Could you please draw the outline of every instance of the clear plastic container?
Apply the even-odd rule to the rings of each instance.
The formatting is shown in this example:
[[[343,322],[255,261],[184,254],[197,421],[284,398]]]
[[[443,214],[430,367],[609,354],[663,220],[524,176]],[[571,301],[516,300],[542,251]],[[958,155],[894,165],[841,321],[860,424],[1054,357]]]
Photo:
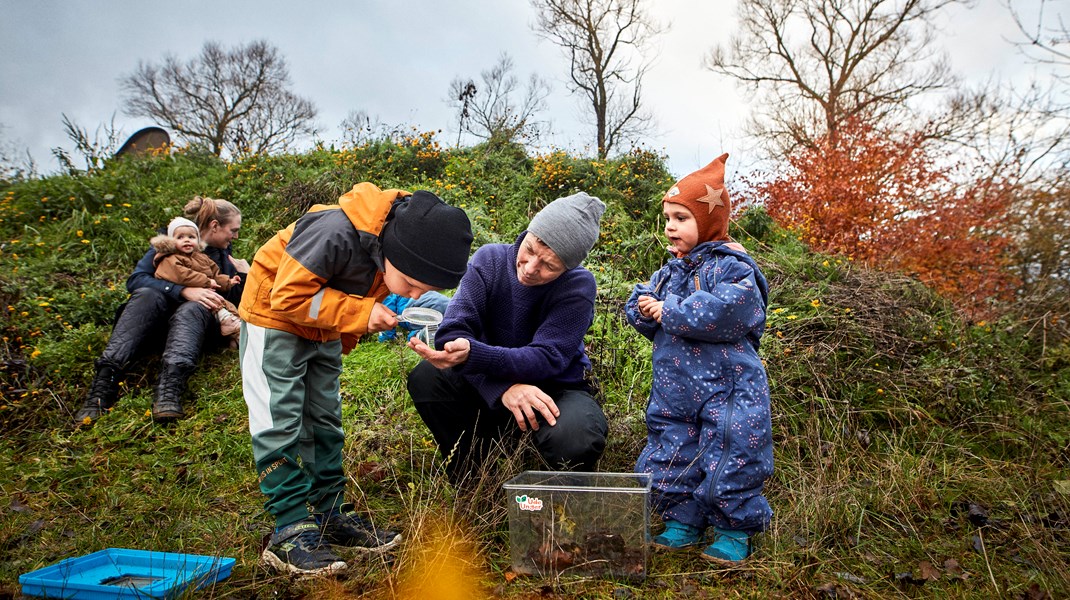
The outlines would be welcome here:
[[[650,474],[525,471],[504,484],[509,515],[509,529],[512,569],[521,574],[554,577],[565,575],[600,576],[631,579],[645,579],[648,564],[651,478]]]

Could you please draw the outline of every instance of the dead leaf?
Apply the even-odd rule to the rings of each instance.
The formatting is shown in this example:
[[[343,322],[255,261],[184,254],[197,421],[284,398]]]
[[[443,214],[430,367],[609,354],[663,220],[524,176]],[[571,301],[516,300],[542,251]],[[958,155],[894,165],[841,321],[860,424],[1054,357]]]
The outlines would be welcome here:
[[[971,503],[970,502],[967,515],[971,524],[978,527],[982,527],[988,524],[989,515],[987,510],[979,504]]]
[[[830,582],[822,585],[815,588],[815,591],[822,593],[826,598],[835,599],[853,599],[858,596],[848,587],[839,585],[839,584]]]
[[[511,583],[513,581],[517,578],[517,573],[511,570],[507,570],[504,574],[505,579],[507,583]]]
[[[1024,593],[1018,597],[1025,600],[1050,600],[1052,597],[1047,591],[1040,588],[1039,584],[1033,582]]]
[[[960,577],[963,575],[964,571],[956,559],[951,558],[944,561],[944,568],[948,576],[953,577]]]
[[[372,461],[366,461],[358,464],[356,470],[356,474],[358,478],[365,479],[376,482],[381,481],[386,475],[386,471],[378,462]]]
[[[919,563],[919,570],[921,578],[930,581],[936,581],[940,579],[941,575],[940,571],[928,561],[923,561]]]

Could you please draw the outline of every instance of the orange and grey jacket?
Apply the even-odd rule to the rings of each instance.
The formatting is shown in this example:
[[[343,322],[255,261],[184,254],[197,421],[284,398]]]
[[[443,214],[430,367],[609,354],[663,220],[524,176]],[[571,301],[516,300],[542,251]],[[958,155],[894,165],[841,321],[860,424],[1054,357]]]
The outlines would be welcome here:
[[[262,327],[285,331],[312,341],[323,342],[342,338],[344,351],[351,349],[360,336],[368,332],[368,323],[374,303],[385,298],[389,292],[383,280],[383,259],[379,237],[395,200],[412,194],[406,191],[394,189],[382,190],[369,182],[354,185],[352,190],[340,197],[338,205],[317,205],[262,246],[255,255],[239,308],[239,314],[246,322]]]

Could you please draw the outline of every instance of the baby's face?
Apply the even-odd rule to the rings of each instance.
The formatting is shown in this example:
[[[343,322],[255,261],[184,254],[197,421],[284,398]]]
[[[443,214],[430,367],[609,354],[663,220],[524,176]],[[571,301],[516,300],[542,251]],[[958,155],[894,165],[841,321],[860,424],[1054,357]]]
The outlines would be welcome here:
[[[179,251],[186,254],[190,254],[198,247],[198,238],[196,229],[186,226],[176,228],[174,235]]]
[[[680,204],[665,202],[663,206],[663,214],[665,218],[665,234],[671,247],[678,255],[687,255],[698,243],[698,227],[697,222],[690,210]]]

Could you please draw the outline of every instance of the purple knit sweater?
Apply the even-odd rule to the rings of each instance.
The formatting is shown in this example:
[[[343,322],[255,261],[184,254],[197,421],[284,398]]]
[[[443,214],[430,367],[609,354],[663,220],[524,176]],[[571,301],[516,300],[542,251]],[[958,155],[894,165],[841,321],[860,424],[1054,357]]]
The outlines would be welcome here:
[[[467,361],[456,368],[480,393],[489,406],[497,406],[503,393],[512,385],[518,383],[532,384],[544,389],[582,388],[591,365],[584,350],[583,339],[593,320],[596,285],[593,275],[581,266],[567,271],[551,283],[525,288],[516,277],[516,256],[525,231],[512,246],[501,244],[484,245],[473,255],[455,296],[451,299],[435,339],[438,349],[451,340],[464,337],[470,340],[471,350]]]

